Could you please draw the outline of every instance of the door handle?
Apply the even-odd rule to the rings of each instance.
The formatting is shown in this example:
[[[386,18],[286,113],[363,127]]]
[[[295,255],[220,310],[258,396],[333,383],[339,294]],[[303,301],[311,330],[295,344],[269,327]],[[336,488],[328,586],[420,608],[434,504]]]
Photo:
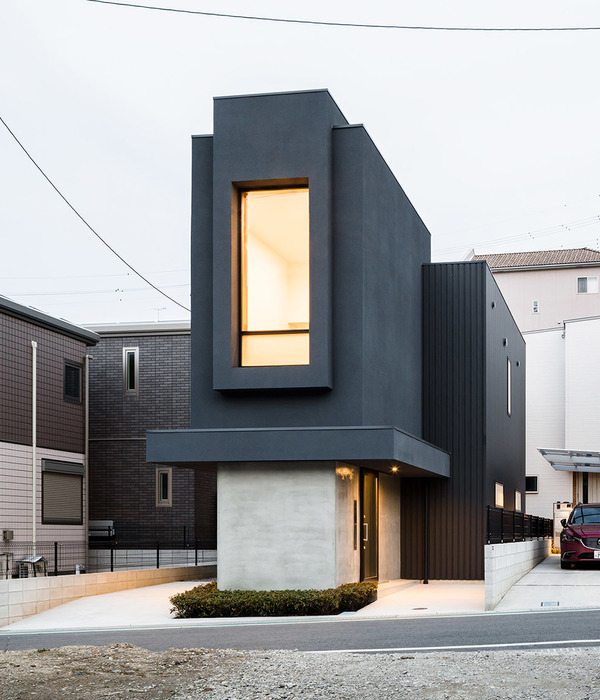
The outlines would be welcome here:
[[[363,523],[364,532],[363,535],[363,541],[368,541],[368,523]]]

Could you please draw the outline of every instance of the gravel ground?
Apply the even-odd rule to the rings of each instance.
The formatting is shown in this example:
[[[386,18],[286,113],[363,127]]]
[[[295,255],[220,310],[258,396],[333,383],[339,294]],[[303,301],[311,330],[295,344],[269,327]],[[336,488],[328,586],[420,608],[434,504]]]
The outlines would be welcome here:
[[[454,652],[410,655],[314,654],[292,651],[260,651],[177,649],[164,652],[151,652],[129,644],[115,644],[103,647],[73,646],[50,650],[9,651],[0,653],[0,696],[2,700],[17,699],[61,700],[65,698],[141,698],[182,700],[189,698],[243,700],[306,698],[362,699],[367,698],[401,698],[422,699],[472,698],[490,700],[545,698],[551,699],[590,700],[600,697],[600,648],[560,650],[475,652]]]

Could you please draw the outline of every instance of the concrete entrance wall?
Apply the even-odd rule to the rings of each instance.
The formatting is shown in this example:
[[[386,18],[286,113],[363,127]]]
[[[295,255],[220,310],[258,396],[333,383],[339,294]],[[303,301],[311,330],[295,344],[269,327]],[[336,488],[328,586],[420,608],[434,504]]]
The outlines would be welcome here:
[[[217,479],[218,508],[217,527],[218,584],[220,589],[324,589],[359,580],[361,542],[359,490],[360,471],[357,467],[334,461],[315,462],[227,463],[218,464]],[[400,480],[393,476],[379,473],[379,580],[400,578]]]

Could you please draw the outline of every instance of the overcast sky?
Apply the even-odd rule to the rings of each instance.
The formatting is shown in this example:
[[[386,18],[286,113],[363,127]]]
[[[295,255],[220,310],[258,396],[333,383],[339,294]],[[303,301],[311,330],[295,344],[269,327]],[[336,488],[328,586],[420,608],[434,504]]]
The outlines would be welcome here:
[[[600,233],[600,95],[596,78],[600,62],[600,31],[558,32],[459,32],[345,28],[264,22],[170,13],[100,4],[81,0],[1,0],[0,11],[0,115],[67,199],[125,260],[185,307],[189,302],[190,135],[212,132],[212,96],[327,87],[350,123],[363,123],[431,232],[434,260],[461,260],[472,247],[479,253],[586,246],[598,248]],[[184,319],[187,312],[151,289],[100,243],[51,188],[0,123],[0,294],[77,323]],[[355,23],[485,27],[600,27],[600,5],[597,1],[505,0],[498,2],[475,0],[336,0],[296,3],[268,0],[158,0],[158,6],[205,11]]]

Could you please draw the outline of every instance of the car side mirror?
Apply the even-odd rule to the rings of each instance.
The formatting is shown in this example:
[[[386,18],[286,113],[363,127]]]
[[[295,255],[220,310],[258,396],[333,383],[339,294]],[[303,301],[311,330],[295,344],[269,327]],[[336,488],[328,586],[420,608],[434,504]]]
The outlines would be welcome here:
[[[560,522],[563,528],[565,528],[567,526],[567,522],[565,518],[562,518]]]

